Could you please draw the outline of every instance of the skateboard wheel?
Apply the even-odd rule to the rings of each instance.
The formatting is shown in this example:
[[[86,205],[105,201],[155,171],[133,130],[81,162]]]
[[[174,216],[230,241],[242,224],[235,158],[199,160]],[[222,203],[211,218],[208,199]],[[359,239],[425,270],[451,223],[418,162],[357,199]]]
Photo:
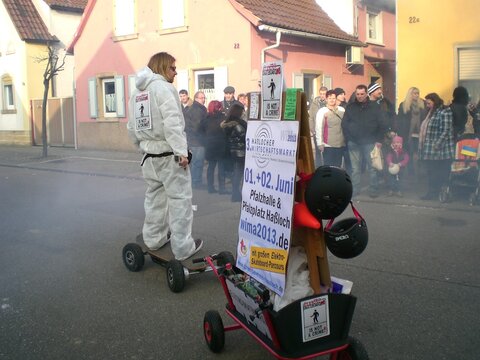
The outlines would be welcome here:
[[[182,291],[185,285],[185,275],[183,266],[181,262],[177,260],[173,259],[168,262],[166,268],[167,283],[171,291],[177,293]]]
[[[223,323],[221,317],[218,312],[214,310],[210,310],[205,313],[204,320],[204,336],[207,344],[211,351],[217,353],[223,349],[225,341],[225,332]]]
[[[222,251],[224,252],[220,252],[217,256],[217,264],[219,267],[224,266],[229,263],[233,265],[235,265],[235,259],[231,252],[227,251]]]
[[[144,255],[141,247],[138,244],[130,243],[125,245],[122,252],[123,256],[123,261],[128,270],[135,272],[139,271],[143,268],[144,264]]]

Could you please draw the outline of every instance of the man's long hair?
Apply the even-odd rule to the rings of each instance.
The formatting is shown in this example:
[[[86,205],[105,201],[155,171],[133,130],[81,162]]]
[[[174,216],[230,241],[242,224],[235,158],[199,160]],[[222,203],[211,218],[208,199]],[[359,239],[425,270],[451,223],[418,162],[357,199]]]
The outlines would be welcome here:
[[[155,54],[149,59],[148,66],[154,73],[164,76],[166,79],[167,77],[167,72],[169,68],[176,60],[173,56],[165,52],[160,52]]]

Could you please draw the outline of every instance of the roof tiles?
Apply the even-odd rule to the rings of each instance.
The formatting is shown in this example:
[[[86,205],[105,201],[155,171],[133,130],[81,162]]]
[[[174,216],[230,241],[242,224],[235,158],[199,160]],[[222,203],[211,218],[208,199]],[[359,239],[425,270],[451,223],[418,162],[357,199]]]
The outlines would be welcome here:
[[[320,6],[313,0],[234,0],[255,16],[263,24],[286,29],[309,33],[352,42],[357,42],[361,44],[357,38],[342,31]]]
[[[82,13],[84,10],[87,4],[88,0],[45,0],[43,1],[53,9],[67,11],[78,12]]]
[[[14,24],[21,39],[27,42],[38,42],[59,41],[55,36],[51,35],[49,31],[31,0],[3,0],[6,9],[9,14],[11,19]]]

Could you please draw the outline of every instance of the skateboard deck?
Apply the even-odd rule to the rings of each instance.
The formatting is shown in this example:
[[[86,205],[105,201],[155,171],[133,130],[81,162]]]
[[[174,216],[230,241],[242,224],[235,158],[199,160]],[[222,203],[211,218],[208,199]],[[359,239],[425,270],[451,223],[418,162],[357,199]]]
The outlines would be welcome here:
[[[170,242],[169,242],[159,249],[157,250],[150,250],[145,244],[143,240],[143,235],[139,234],[136,238],[136,243],[140,245],[143,251],[147,253],[151,256],[153,260],[161,264],[162,265],[166,265],[170,261],[175,259],[175,258],[172,252]],[[207,269],[208,265],[203,262],[197,263],[193,263],[192,260],[198,258],[202,258],[208,255],[203,248],[191,257],[181,262],[184,267],[190,271],[203,271]]]

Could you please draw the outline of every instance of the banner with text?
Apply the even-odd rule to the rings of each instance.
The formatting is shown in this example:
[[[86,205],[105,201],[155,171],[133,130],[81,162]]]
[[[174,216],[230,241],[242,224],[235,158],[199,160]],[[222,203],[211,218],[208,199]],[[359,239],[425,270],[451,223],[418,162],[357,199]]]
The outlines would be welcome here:
[[[291,234],[296,172],[297,142],[299,127],[299,121],[249,121],[246,136],[246,152],[239,231],[239,239],[237,249],[237,267],[255,278],[280,296],[284,294],[286,268]]]

